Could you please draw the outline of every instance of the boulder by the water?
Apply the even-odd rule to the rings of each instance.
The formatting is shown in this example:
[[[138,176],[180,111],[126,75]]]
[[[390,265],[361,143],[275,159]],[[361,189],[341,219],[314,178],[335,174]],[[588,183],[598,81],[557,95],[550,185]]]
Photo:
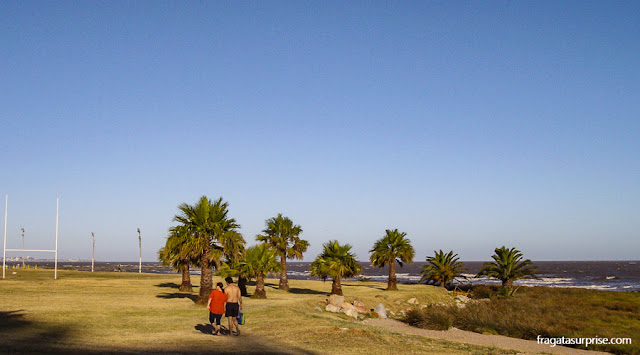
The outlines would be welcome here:
[[[371,313],[371,311],[364,306],[356,305],[354,304],[353,306],[355,310],[359,312],[360,313]]]
[[[354,305],[351,304],[347,302],[343,302],[341,305],[341,308],[346,309],[353,309],[355,308]]]
[[[358,318],[358,314],[360,314],[354,309],[356,308],[343,308],[342,307],[341,312],[353,318]]]
[[[335,294],[333,294],[329,297],[328,302],[330,304],[339,307],[341,307],[344,301],[344,296],[340,296]]]
[[[378,314],[379,318],[383,318],[384,319],[388,318],[387,315],[385,306],[381,303],[378,303],[374,308],[374,312]]]

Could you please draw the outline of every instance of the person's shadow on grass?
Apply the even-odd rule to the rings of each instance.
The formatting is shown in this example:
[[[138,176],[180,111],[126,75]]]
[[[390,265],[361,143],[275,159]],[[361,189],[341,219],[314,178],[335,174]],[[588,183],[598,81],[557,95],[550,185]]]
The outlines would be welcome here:
[[[213,328],[211,324],[198,324],[193,328],[204,334],[212,335],[213,333]],[[222,325],[221,324],[220,334],[223,335],[228,335],[229,333],[227,329],[227,328]]]
[[[213,328],[211,324],[197,324],[194,328],[204,334],[212,334],[213,330]]]

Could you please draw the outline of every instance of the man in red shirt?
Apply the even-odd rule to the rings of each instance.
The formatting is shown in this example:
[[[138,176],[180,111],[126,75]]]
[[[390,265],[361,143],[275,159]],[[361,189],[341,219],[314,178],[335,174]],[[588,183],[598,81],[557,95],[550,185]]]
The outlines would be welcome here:
[[[227,300],[227,296],[222,289],[223,285],[221,282],[217,282],[216,288],[211,293],[209,297],[207,308],[210,312],[209,316],[209,320],[212,325],[214,329],[213,335],[219,335],[220,331],[220,323],[222,316],[225,312],[224,307],[225,303]]]

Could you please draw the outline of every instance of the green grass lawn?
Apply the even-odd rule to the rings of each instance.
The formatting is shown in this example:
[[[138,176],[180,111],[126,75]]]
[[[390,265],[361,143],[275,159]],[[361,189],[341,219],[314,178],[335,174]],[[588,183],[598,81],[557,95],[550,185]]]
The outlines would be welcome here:
[[[0,352],[71,352],[94,353],[117,352],[179,352],[332,354],[367,353],[373,354],[406,353],[509,353],[513,352],[430,339],[418,336],[395,333],[367,326],[344,315],[318,311],[314,308],[327,298],[331,282],[290,280],[291,293],[277,291],[277,280],[267,279],[267,300],[244,299],[244,305],[247,322],[240,337],[216,337],[211,335],[206,308],[194,304],[197,293],[178,292],[179,275],[67,271],[58,271],[59,280],[53,280],[52,270],[10,270],[5,280],[0,280]],[[405,300],[415,296],[423,304],[451,301],[451,297],[442,289],[420,285],[400,285],[397,292],[383,292],[385,284],[373,282],[346,282],[342,285],[347,301],[358,299],[371,309],[380,301],[399,317],[410,307]],[[192,279],[194,285],[200,284],[197,276]],[[253,293],[253,287],[249,286],[249,293]]]

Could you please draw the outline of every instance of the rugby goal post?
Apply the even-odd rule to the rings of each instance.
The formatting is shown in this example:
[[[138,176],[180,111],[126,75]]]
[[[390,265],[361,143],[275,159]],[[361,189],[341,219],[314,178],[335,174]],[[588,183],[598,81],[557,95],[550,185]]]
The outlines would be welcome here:
[[[59,205],[59,198],[56,199],[56,221],[55,244],[55,250],[27,249],[6,249],[7,235],[7,219],[8,199],[8,195],[6,195],[5,200],[5,207],[4,230],[3,259],[2,274],[2,278],[5,279],[6,265],[6,251],[19,251],[26,252],[24,251],[37,252],[51,252],[55,254],[54,271],[54,279],[57,279],[57,273],[58,251],[58,227]]]

